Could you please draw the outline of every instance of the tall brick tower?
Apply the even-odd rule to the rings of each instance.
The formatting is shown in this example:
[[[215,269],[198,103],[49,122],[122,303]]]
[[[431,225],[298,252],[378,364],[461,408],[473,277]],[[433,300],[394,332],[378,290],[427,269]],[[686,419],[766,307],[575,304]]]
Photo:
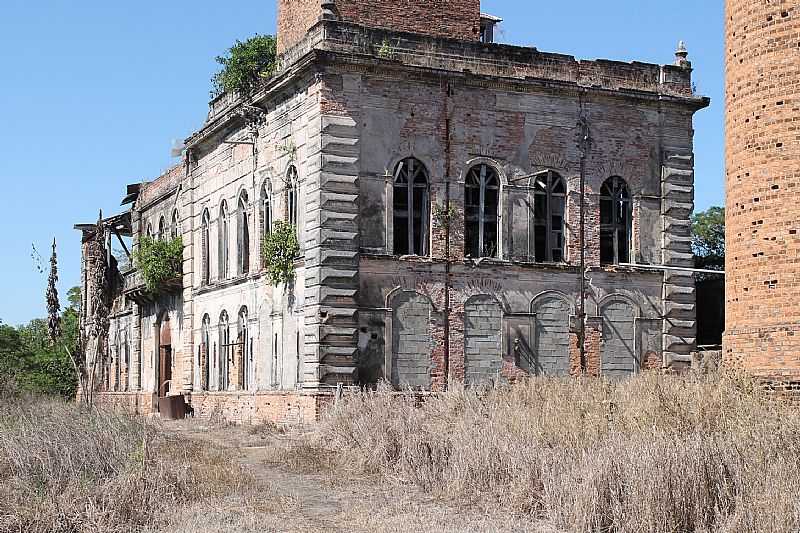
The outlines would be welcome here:
[[[800,380],[800,220],[800,63],[800,0],[726,0],[726,125],[727,255],[725,360],[727,364],[763,377]]]

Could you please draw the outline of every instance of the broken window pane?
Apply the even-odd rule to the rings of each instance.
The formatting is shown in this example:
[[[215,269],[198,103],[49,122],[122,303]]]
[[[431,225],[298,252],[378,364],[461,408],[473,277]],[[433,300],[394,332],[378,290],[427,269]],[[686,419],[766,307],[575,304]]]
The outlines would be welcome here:
[[[500,180],[496,170],[490,166],[483,163],[470,169],[465,180],[465,256],[474,258],[483,257],[498,257],[499,253],[498,216],[499,212]]]
[[[429,187],[429,179],[427,170],[421,162],[413,158],[409,158],[400,162],[395,170],[393,210],[394,255],[426,255],[428,251]]]
[[[551,171],[545,171],[532,178],[534,193],[533,203],[534,207],[535,262],[562,262],[564,258],[564,229],[565,221],[564,216],[566,205],[566,184],[558,173]]]
[[[630,244],[632,217],[631,202],[630,194],[626,183],[622,178],[615,176],[606,180],[601,187],[600,207],[601,233],[601,264],[611,264],[626,263],[630,261]]]

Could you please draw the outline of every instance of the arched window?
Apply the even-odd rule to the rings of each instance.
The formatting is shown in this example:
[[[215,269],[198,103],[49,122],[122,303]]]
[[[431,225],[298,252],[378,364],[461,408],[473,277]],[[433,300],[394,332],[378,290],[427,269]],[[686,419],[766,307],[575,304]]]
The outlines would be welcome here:
[[[220,316],[218,325],[219,359],[219,369],[218,390],[223,391],[227,390],[229,386],[229,374],[230,350],[231,346],[230,337],[229,320],[227,312],[223,310]]]
[[[499,252],[498,239],[498,224],[500,189],[500,180],[496,170],[491,166],[484,164],[480,164],[469,170],[465,182],[465,255],[472,258],[489,257],[497,257]]]
[[[534,202],[534,222],[535,262],[564,262],[564,237],[566,194],[566,188],[564,180],[558,173],[548,170],[533,176]]]
[[[408,158],[398,163],[394,176],[393,223],[394,245],[394,255],[427,255],[429,238],[429,180],[428,171],[422,163],[414,158]]]
[[[238,275],[245,275],[249,273],[250,256],[249,217],[247,211],[248,197],[246,192],[242,191],[238,201],[237,212],[237,270]]]
[[[159,220],[158,231],[158,240],[162,241],[165,240],[166,236],[166,224],[165,217],[161,216]]]
[[[200,355],[200,362],[201,390],[209,390],[210,384],[210,371],[211,365],[210,352],[210,332],[211,324],[210,317],[207,313],[202,320]]]
[[[148,222],[147,225],[146,232],[146,236],[151,239],[154,237],[152,223]]]
[[[269,234],[271,230],[272,219],[271,218],[271,204],[269,183],[265,182],[261,189],[260,210],[260,216],[261,234],[262,238]]]
[[[242,386],[243,390],[249,390],[249,385],[250,363],[249,345],[248,324],[248,308],[243,306],[239,311],[238,320],[237,349],[237,356],[241,356],[240,364],[239,368]]]
[[[627,184],[622,178],[614,176],[608,179],[602,185],[600,195],[600,254],[601,264],[613,264],[626,263],[630,261],[630,245],[632,216],[631,199]]]
[[[229,277],[229,223],[227,203],[223,201],[220,210],[218,228],[218,261],[219,265],[218,276],[221,281]]]
[[[170,236],[172,240],[176,239],[179,235],[179,217],[177,209],[173,211],[170,229]]]
[[[207,209],[203,211],[201,234],[201,268],[202,284],[207,286],[210,282],[210,215]]]
[[[298,176],[296,168],[294,166],[290,166],[287,172],[287,187],[286,191],[287,197],[287,204],[286,219],[288,223],[297,227],[298,221]]]

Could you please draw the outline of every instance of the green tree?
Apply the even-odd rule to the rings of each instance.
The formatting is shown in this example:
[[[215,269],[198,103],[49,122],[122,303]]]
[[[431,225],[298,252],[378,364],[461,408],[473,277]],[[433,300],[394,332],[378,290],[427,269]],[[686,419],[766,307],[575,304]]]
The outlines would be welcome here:
[[[716,206],[702,212],[696,213],[692,216],[692,246],[695,257],[695,267],[713,270],[724,270],[725,264],[725,208]]]
[[[269,78],[275,71],[277,58],[275,37],[271,35],[256,35],[243,42],[238,40],[228,51],[226,55],[217,57],[216,61],[222,66],[221,70],[213,76],[212,81],[213,87],[211,95],[215,97],[226,92],[237,92],[247,96],[259,88],[264,79]]]

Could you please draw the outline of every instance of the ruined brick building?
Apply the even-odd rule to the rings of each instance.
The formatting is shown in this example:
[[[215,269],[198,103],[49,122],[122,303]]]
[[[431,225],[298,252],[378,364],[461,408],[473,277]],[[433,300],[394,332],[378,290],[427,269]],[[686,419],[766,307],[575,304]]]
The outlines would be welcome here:
[[[227,93],[211,101],[207,123],[187,140],[184,162],[153,181],[129,188],[130,211],[105,222],[106,231],[143,235],[183,236],[183,277],[153,295],[134,268],[122,272],[112,305],[107,352],[102,357],[104,397],[150,410],[156,396],[184,394],[200,415],[223,409],[232,417],[308,418],[314,414],[323,392],[340,384],[372,384],[384,379],[401,388],[440,390],[453,383],[475,385],[527,374],[625,376],[646,368],[682,368],[695,348],[695,297],[693,277],[679,268],[692,267],[689,218],[693,208],[693,114],[710,103],[692,92],[691,66],[682,47],[671,65],[577,60],[569,56],[492,43],[497,18],[481,14],[479,0],[404,1],[370,0],[279,0],[278,70],[251,98]],[[273,286],[264,274],[258,243],[278,219],[296,224],[301,246],[292,286]],[[585,298],[581,298],[581,197],[585,216]],[[85,226],[85,243],[92,242],[93,227]]]
[[[800,276],[800,211],[795,194],[800,180],[800,136],[797,129],[800,112],[800,2],[793,0],[758,1],[728,0],[726,4],[726,172],[727,194],[726,221],[726,329],[724,341],[724,356],[728,365],[745,369],[761,377],[800,382],[800,309],[796,301]]]

